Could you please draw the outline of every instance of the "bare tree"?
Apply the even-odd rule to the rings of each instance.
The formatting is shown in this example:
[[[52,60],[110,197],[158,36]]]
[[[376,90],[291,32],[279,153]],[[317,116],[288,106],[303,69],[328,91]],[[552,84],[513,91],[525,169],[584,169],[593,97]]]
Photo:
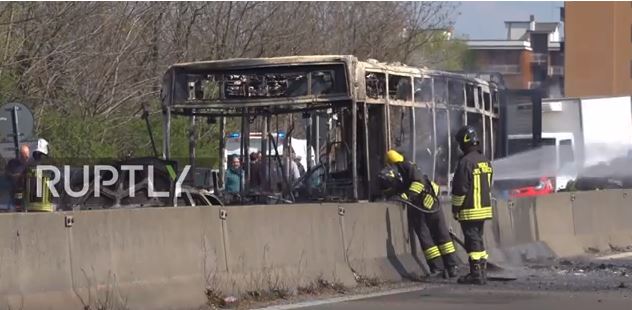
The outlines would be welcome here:
[[[155,104],[161,76],[169,65],[178,62],[244,57],[263,57],[316,54],[353,54],[361,58],[374,58],[390,62],[397,61],[419,64],[434,58],[427,54],[433,49],[423,49],[437,40],[436,30],[451,26],[455,8],[454,4],[439,2],[223,2],[180,2],[176,3],[138,2],[57,2],[49,3],[27,2],[18,3],[0,3],[0,97],[5,100],[18,99],[27,103],[35,112],[38,119],[50,112],[79,115],[86,119],[97,118],[99,122],[112,122],[108,128],[122,126],[135,117],[141,103]]]

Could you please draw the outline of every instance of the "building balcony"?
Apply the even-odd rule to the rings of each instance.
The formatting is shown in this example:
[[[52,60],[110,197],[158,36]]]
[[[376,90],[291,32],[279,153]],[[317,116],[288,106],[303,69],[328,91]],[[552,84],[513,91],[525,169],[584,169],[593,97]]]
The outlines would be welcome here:
[[[562,66],[550,66],[548,69],[548,75],[551,76],[563,76],[564,74],[564,67]]]
[[[548,62],[548,54],[542,53],[533,53],[532,56],[531,63],[538,64],[543,64],[547,62]]]
[[[497,64],[493,65],[489,65],[487,66],[485,71],[492,72],[497,72],[503,74],[519,74],[520,72],[520,66],[518,65],[500,65]]]

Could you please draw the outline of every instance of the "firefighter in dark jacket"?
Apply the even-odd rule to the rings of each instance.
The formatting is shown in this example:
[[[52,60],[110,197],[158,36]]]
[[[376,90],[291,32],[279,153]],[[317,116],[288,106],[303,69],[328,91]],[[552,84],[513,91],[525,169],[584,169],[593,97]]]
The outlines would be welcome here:
[[[442,275],[447,278],[457,276],[456,266],[455,247],[446,224],[445,218],[438,200],[439,186],[422,173],[414,163],[406,160],[402,154],[394,150],[388,150],[387,155],[388,165],[380,174],[379,178],[383,188],[390,188],[390,194],[399,194],[401,199],[420,208],[407,206],[407,214],[410,224],[417,235],[432,275]]]
[[[452,193],[452,210],[454,218],[460,222],[465,239],[465,247],[469,257],[470,273],[457,279],[459,284],[486,284],[486,271],[488,255],[484,247],[483,238],[484,225],[485,221],[492,218],[491,189],[493,170],[490,163],[483,155],[480,148],[480,141],[476,131],[472,126],[465,126],[458,131],[455,137],[461,150],[464,154],[458,161],[453,180]]]

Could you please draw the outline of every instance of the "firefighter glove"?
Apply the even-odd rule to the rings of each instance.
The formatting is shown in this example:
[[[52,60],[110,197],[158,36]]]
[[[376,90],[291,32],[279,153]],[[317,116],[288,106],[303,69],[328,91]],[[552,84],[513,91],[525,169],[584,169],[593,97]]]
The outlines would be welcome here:
[[[406,201],[410,200],[409,199],[408,195],[406,193],[402,193],[400,196],[400,198]]]

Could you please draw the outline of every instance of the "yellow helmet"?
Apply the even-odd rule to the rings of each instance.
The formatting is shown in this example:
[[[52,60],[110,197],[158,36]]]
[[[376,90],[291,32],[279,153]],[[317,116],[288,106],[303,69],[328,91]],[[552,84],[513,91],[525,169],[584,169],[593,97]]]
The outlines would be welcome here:
[[[387,159],[388,163],[392,164],[399,163],[404,161],[404,156],[395,150],[391,149],[386,154]]]

